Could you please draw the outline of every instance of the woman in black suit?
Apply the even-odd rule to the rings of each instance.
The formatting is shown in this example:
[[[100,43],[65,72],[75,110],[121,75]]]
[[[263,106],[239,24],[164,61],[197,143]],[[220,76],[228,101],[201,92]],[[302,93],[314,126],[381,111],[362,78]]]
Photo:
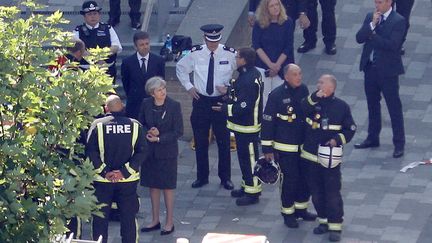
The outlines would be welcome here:
[[[141,168],[141,186],[149,187],[152,207],[152,222],[148,226],[141,229],[142,233],[160,229],[161,226],[159,218],[160,200],[161,189],[163,191],[165,204],[167,213],[165,225],[161,232],[161,235],[171,234],[174,230],[173,216],[174,198],[174,189],[176,188],[177,172],[178,138],[182,136],[183,132],[183,124],[180,103],[168,97],[166,93],[166,82],[160,77],[153,77],[148,80],[145,86],[146,91],[151,97],[144,99],[141,106],[139,116],[139,120],[147,131],[146,137],[149,143],[149,153]]]

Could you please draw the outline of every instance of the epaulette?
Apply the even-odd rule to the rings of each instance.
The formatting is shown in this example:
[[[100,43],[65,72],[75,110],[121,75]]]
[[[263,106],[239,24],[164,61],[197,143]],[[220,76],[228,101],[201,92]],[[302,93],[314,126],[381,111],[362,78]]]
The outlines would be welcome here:
[[[191,52],[197,51],[198,50],[202,50],[203,49],[202,45],[196,45],[192,47]]]
[[[103,31],[106,29],[110,29],[111,27],[111,25],[109,24],[103,23],[105,22],[100,22],[99,25],[99,29]]]
[[[229,51],[230,52],[235,53],[236,51],[234,48],[226,46],[223,46],[223,48],[225,51]]]

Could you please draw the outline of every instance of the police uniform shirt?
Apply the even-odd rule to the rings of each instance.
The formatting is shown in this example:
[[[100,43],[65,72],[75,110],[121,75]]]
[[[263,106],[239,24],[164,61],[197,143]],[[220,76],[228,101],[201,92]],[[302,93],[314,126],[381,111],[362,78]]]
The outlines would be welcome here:
[[[212,95],[207,94],[206,89],[208,74],[208,69],[211,52],[205,44],[194,50],[179,61],[176,66],[176,73],[179,80],[186,90],[189,90],[195,86],[198,92],[199,93],[206,96],[218,96],[222,95],[216,88],[216,86],[221,86],[228,85],[233,73],[236,68],[235,56],[235,52],[233,48],[224,48],[224,45],[220,44],[214,52],[214,91]],[[194,71],[194,84],[191,83],[189,74]]]
[[[118,49],[117,54],[121,52],[122,50],[123,49],[118,36],[113,27],[110,27],[109,29],[111,44],[111,46],[118,46]],[[90,30],[99,28],[99,23],[98,23],[93,27],[87,24],[84,25]],[[74,30],[73,33],[75,39],[80,39],[79,36],[79,32],[76,30]]]

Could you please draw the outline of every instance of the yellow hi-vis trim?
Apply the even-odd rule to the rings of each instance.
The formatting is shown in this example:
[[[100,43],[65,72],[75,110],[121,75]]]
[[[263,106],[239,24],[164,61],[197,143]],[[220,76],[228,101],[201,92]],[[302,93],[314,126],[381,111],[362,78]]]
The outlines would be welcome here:
[[[80,239],[81,237],[81,230],[82,224],[81,219],[80,217],[76,217],[77,221],[77,233],[75,237],[76,239]]]
[[[318,104],[316,103],[318,102],[313,102],[311,96],[312,95],[308,96],[308,100],[307,98],[309,104],[312,105]]]
[[[273,144],[273,140],[261,140],[261,145],[266,146],[272,146]]]
[[[134,122],[133,125],[132,140],[132,155],[134,154],[134,150],[136,142],[138,137],[139,129],[139,124]]]
[[[333,124],[329,125],[328,126],[327,130],[331,130],[338,131],[342,130],[342,126],[340,125],[331,125]],[[306,121],[311,127],[313,124],[312,118],[311,120],[308,116],[306,119]],[[320,125],[320,123],[315,124],[317,125],[317,129],[318,128],[322,127]]]
[[[299,145],[287,144],[276,142],[273,143],[273,148],[280,151],[289,152],[298,152],[299,150]]]
[[[259,125],[258,117],[259,113],[259,105],[260,97],[261,93],[259,88],[258,96],[255,102],[253,117],[254,115],[254,125]],[[254,79],[256,80],[254,82],[259,86],[257,87],[261,87],[260,83],[258,79]]]
[[[242,183],[242,187],[243,187],[245,192],[251,194],[255,194],[261,192],[262,190],[261,184],[258,183],[258,178],[255,176],[253,176],[253,186],[248,186],[243,180]],[[249,143],[248,148],[249,148],[250,162],[251,170],[252,176],[254,172],[255,160],[255,153],[253,145],[253,143]]]
[[[307,209],[308,205],[308,202],[294,202],[295,209]]]
[[[342,229],[342,224],[340,223],[328,223],[328,229],[334,231],[341,231]]]
[[[342,144],[346,144],[346,139],[344,135],[345,134],[339,133],[338,134],[342,142]]]
[[[313,162],[317,162],[318,164],[318,158],[317,156],[310,153],[304,150],[303,149],[301,146],[301,154],[300,156],[305,159]]]
[[[100,155],[101,160],[104,164],[104,144],[103,129],[103,125],[102,123],[98,123],[97,125],[98,135],[98,143]]]
[[[281,207],[281,210],[282,214],[286,214],[289,215],[294,214],[295,210],[294,204],[293,206],[292,206],[288,208]]]
[[[234,104],[229,104],[227,105],[228,117],[232,117],[233,115],[232,111],[233,105]]]
[[[137,220],[135,217],[135,224],[136,230],[135,235],[136,233],[136,239],[135,243],[139,243],[139,225]]]
[[[231,122],[232,121],[227,121],[227,128],[231,129],[231,130],[243,133],[255,133],[260,131],[261,129],[261,124],[256,125],[252,126],[245,126],[236,124]]]
[[[328,222],[327,218],[321,218],[317,217],[317,221],[321,224],[327,224]]]

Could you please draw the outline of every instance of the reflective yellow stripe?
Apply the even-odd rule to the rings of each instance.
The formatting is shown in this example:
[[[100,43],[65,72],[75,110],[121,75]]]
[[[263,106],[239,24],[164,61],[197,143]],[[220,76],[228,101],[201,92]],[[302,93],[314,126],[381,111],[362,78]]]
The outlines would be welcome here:
[[[328,222],[327,218],[321,218],[317,217],[317,221],[321,224],[327,224]]]
[[[136,173],[139,173],[136,171],[131,167],[130,168],[130,164],[128,161],[125,165],[126,168],[128,172],[132,175]]]
[[[233,115],[232,111],[233,105],[234,104],[229,104],[227,105],[228,117],[232,117]]]
[[[290,116],[286,115],[284,115],[277,113],[277,114],[276,116],[282,120],[288,121],[290,117]],[[296,119],[296,115],[294,114],[292,115],[291,115],[291,119],[294,120]]]
[[[273,148],[280,151],[289,152],[298,152],[299,147],[298,145],[288,144],[287,144],[276,142],[273,143]]]
[[[106,165],[104,162],[99,168],[94,170],[94,171],[96,174],[100,174],[106,166]]]
[[[332,130],[339,131],[343,128],[342,127],[341,125],[329,125],[328,128],[328,130]]]
[[[139,173],[135,173],[137,174],[131,174],[131,176],[125,179],[125,178],[119,181],[120,183],[127,182],[131,182],[136,181],[140,179],[139,177]],[[108,183],[112,183],[112,182],[103,177],[98,174],[97,173],[94,177],[94,181],[99,182]]]
[[[307,116],[306,121],[311,127],[313,125],[313,121],[308,117]],[[320,124],[319,123],[316,124],[317,126],[318,129],[320,126]]]
[[[302,149],[301,151],[301,155],[299,155],[303,158],[313,162],[317,162],[318,164],[318,158],[317,156],[310,153]]]
[[[134,153],[134,148],[138,137],[139,129],[139,124],[137,123],[133,123],[132,141],[132,156]]]
[[[281,207],[281,212],[284,214],[290,215],[294,213],[295,212],[295,208],[294,205],[288,208]]]
[[[346,139],[344,135],[345,134],[339,133],[338,134],[341,140],[342,144],[346,144]]]
[[[312,105],[314,105],[318,103],[319,102],[313,102],[311,96],[312,95],[308,96],[308,100],[307,98],[309,104]]]
[[[272,146],[273,144],[273,140],[261,140],[261,145],[266,146]]]
[[[98,141],[100,156],[102,162],[104,163],[104,146],[103,129],[103,125],[102,123],[98,123],[97,125],[98,135]]]
[[[116,202],[112,202],[111,207],[113,209],[118,209],[118,206]]]
[[[341,231],[342,229],[342,224],[340,223],[328,223],[328,226],[329,230],[337,231]]]
[[[77,232],[75,237],[76,239],[80,239],[81,237],[81,226],[82,228],[81,224],[82,224],[80,217],[76,217],[77,221]]]
[[[261,124],[256,125],[252,126],[246,126],[235,124],[230,121],[227,121],[227,128],[231,129],[231,130],[243,133],[254,133],[259,132],[261,128]]]
[[[294,202],[295,209],[307,209],[308,205],[308,202]]]
[[[135,217],[135,221],[136,233],[135,231],[136,237],[136,243],[139,243],[139,230],[138,232],[139,228],[139,227],[137,219]]]
[[[259,88],[258,96],[255,102],[253,117],[254,115],[254,125],[259,125],[258,115],[259,113],[259,105],[260,97],[261,93]],[[259,80],[257,79],[255,79],[255,83],[259,86],[257,87],[261,87],[260,84]]]
[[[243,180],[242,183],[242,187],[243,187],[245,192],[251,194],[255,194],[261,192],[262,190],[261,184],[258,183],[258,178],[255,176],[253,176],[253,186],[248,186]],[[251,171],[252,175],[253,175],[255,163],[255,153],[253,145],[253,143],[249,143],[248,147],[249,149],[250,161]]]

